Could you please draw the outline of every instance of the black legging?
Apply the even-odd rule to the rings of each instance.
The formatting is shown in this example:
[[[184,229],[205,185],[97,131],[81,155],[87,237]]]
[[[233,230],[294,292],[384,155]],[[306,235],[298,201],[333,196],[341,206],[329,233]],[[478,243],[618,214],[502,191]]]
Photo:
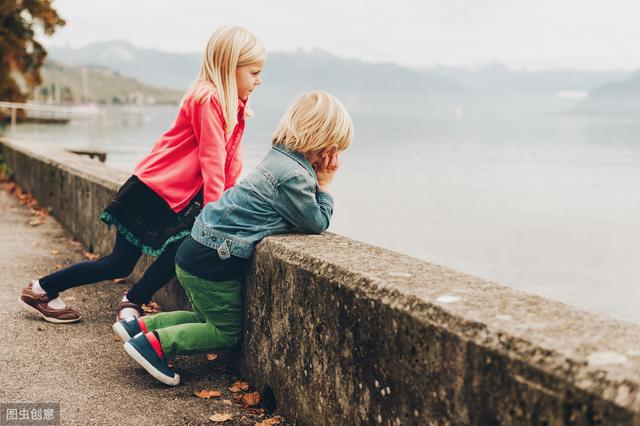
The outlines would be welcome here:
[[[126,240],[127,239],[118,232],[112,253],[107,256],[94,261],[88,261],[75,264],[39,279],[41,287],[45,290],[50,297],[56,297],[58,293],[70,288],[106,280],[126,277],[132,272],[142,253],[140,249]],[[169,244],[160,256],[151,264],[142,277],[127,293],[128,300],[139,305],[149,302],[153,294],[175,276],[175,257],[180,241]]]

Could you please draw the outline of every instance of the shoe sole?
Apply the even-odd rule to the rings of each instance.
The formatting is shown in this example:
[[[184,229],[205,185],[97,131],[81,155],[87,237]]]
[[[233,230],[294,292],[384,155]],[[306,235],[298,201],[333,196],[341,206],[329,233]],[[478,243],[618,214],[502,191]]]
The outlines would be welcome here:
[[[47,317],[47,316],[43,314],[35,308],[25,302],[19,297],[18,301],[21,307],[25,310],[29,312],[38,316],[47,322],[59,324],[66,323],[71,323],[80,321],[83,318],[81,314],[77,319],[65,320]]]
[[[131,337],[129,335],[125,328],[118,322],[117,322],[112,325],[112,329],[118,338],[119,337],[124,343],[128,342]]]
[[[132,358],[149,373],[155,378],[161,382],[167,385],[172,386],[177,386],[180,381],[180,377],[176,372],[173,378],[167,376],[152,365],[128,342],[124,344],[124,348],[128,355]]]

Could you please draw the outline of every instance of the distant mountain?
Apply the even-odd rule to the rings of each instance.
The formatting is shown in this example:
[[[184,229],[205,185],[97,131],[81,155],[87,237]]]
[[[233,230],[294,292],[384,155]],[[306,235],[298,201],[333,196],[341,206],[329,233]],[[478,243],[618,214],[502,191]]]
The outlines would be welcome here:
[[[640,117],[640,71],[637,71],[625,79],[610,82],[590,91],[588,98],[579,104],[573,112],[576,114],[587,115],[620,116],[631,116]]]
[[[177,103],[182,97],[182,91],[159,88],[144,84],[130,77],[126,77],[115,71],[106,68],[68,65],[64,65],[48,59],[42,69],[43,83],[35,90],[34,99],[43,101],[51,99],[58,102],[69,102],[126,103]]]
[[[463,85],[474,92],[521,93],[529,93],[533,94],[567,92],[572,91],[579,92],[591,90],[607,82],[628,76],[629,72],[617,70],[609,71],[592,71],[559,69],[531,71],[523,70],[513,70],[500,63],[490,63],[480,67],[468,68],[436,66],[425,70],[425,74],[445,76]]]
[[[369,109],[382,113],[386,110],[412,109],[419,108],[441,113],[448,108],[441,98],[445,95],[465,92],[464,87],[442,76],[425,76],[422,72],[390,64],[376,64],[341,58],[320,50],[302,51],[295,52],[270,52],[267,66],[263,74],[263,80],[267,83],[257,93],[256,102],[260,102],[266,107],[279,109],[289,103],[293,97],[302,91],[318,89],[330,91],[344,100],[353,111]],[[179,54],[135,47],[130,43],[122,41],[93,43],[79,49],[53,47],[49,48],[49,57],[56,61],[69,64],[107,67],[151,85],[168,87],[184,91],[197,75],[201,61],[201,54]]]
[[[48,49],[48,57],[55,61],[71,65],[85,65],[109,68],[122,74],[136,79],[146,84],[178,90],[184,90],[196,76],[201,61],[199,54],[188,54],[165,52],[154,49],[139,48],[126,41],[108,41],[104,42],[93,42],[81,48],[57,47],[53,46]]]
[[[562,112],[574,108],[578,99],[562,98],[562,92],[581,93],[628,75],[623,71],[590,71],[568,70],[528,71],[513,70],[496,63],[474,68],[439,66],[421,69],[414,69],[387,63],[374,63],[342,58],[325,51],[315,49],[292,52],[271,52],[263,76],[264,84],[251,99],[263,109],[282,110],[298,92],[318,89],[330,91],[340,97],[352,112],[384,115],[389,113],[420,114],[503,113],[515,110],[539,112]],[[197,75],[201,61],[201,53],[174,53],[136,47],[127,41],[109,41],[90,44],[82,48],[50,47],[49,54],[53,60],[70,64],[108,67],[147,84],[184,91]]]

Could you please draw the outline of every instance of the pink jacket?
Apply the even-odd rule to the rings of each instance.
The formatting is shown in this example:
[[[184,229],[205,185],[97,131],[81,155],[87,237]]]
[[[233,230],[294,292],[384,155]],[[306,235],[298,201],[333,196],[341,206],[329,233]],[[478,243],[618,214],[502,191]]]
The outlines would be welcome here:
[[[173,126],[159,138],[151,152],[135,168],[133,174],[164,199],[174,211],[178,212],[185,208],[204,184],[204,203],[218,200],[224,191],[234,185],[241,172],[242,166],[241,140],[245,123],[244,103],[239,100],[238,115],[238,123],[228,138],[225,137],[223,115],[218,99],[214,97],[203,103],[198,103],[191,95],[183,102]]]

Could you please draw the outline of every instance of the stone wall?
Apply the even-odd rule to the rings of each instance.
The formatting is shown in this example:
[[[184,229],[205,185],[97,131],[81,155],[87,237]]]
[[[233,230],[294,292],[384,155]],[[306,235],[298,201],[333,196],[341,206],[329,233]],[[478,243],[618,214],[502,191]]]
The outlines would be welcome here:
[[[284,414],[302,424],[478,424],[536,424],[545,425],[640,424],[640,327],[594,314],[439,266],[330,233],[319,236],[291,235],[267,238],[258,246],[245,287],[245,330],[240,359],[240,369]],[[0,140],[0,151],[21,186],[30,191],[81,241],[101,254],[109,251],[114,235],[98,220],[98,214],[128,175],[114,171],[100,163],[52,148],[30,147],[23,143]],[[157,298],[164,307],[185,307],[184,294],[173,282]]]

